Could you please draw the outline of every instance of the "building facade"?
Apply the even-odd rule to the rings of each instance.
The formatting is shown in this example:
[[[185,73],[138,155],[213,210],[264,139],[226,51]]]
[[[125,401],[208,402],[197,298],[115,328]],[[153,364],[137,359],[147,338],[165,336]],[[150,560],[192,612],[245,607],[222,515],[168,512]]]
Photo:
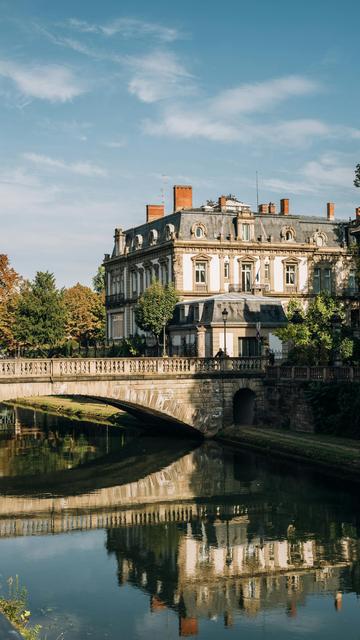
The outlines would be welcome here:
[[[257,212],[251,211],[250,207],[233,196],[221,196],[217,202],[209,201],[203,206],[193,207],[192,187],[176,185],[174,189],[174,207],[172,213],[165,215],[164,205],[147,205],[145,224],[125,230],[118,227],[115,231],[113,253],[105,255],[106,283],[107,339],[112,342],[137,333],[134,310],[138,298],[155,278],[165,285],[172,281],[184,302],[227,293],[237,293],[268,297],[281,301],[285,306],[291,298],[299,298],[306,304],[312,297],[324,290],[345,300],[352,302],[357,291],[356,276],[352,245],[356,243],[350,222],[335,219],[334,203],[328,203],[325,216],[308,216],[291,213],[289,199],[281,199],[279,213],[274,203],[260,204]]]

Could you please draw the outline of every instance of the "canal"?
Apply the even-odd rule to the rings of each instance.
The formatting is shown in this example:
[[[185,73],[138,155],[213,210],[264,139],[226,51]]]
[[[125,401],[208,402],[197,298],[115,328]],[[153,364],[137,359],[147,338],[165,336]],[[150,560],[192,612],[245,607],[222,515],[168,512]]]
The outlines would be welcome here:
[[[247,452],[234,451],[215,443],[153,437],[111,424],[74,420],[27,409],[0,407],[0,582],[5,595],[8,577],[19,576],[20,584],[27,588],[33,624],[42,624],[41,638],[52,640],[118,640],[122,638],[142,640],[195,636],[200,639],[243,638],[247,640],[302,638],[358,640],[360,615],[359,502],[356,488],[293,463],[289,464]]]

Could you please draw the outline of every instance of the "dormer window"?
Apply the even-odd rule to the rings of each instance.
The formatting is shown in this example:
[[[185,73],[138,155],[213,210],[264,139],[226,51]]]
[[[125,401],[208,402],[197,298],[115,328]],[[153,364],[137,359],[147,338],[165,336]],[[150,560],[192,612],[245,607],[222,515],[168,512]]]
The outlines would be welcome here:
[[[296,238],[295,229],[294,231],[293,227],[286,226],[281,229],[281,231],[280,235],[282,240],[286,242],[294,242]]]
[[[247,242],[250,241],[250,225],[248,224],[242,224],[242,240]]]
[[[204,231],[202,227],[198,226],[195,230],[195,234],[196,238],[200,239],[204,237]]]
[[[196,237],[194,238],[200,240],[205,239],[207,235],[207,231],[205,225],[201,223],[198,222],[191,226],[191,233],[192,237]]]
[[[165,228],[165,238],[167,241],[172,239],[173,234],[175,233],[175,229],[174,225],[170,224],[167,224]]]
[[[140,249],[142,247],[143,241],[143,236],[141,234],[137,234],[135,237],[135,242],[134,240],[135,247],[136,249]]]
[[[152,245],[156,244],[158,240],[158,232],[156,229],[152,229],[149,234],[149,244]]]

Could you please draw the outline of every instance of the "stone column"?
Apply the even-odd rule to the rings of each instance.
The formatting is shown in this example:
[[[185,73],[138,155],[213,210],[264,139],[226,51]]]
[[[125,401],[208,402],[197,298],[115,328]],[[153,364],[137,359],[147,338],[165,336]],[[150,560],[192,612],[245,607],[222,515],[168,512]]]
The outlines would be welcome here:
[[[198,326],[197,329],[197,357],[201,358],[205,357],[205,327],[203,326]]]

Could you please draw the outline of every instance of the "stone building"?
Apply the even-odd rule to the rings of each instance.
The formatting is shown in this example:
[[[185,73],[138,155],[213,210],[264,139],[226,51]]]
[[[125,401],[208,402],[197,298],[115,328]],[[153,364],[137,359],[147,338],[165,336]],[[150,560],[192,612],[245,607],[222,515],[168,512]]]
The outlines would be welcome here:
[[[286,305],[291,298],[299,298],[305,303],[320,291],[326,290],[342,299],[351,301],[356,292],[356,274],[350,245],[356,242],[347,221],[335,219],[334,203],[327,203],[326,216],[308,216],[292,213],[288,198],[281,199],[279,213],[274,203],[260,204],[257,212],[251,211],[250,207],[232,195],[219,197],[218,202],[209,201],[201,207],[193,207],[191,186],[175,185],[174,190],[174,204],[172,213],[165,215],[164,205],[147,205],[145,224],[125,230],[116,228],[112,254],[106,254],[104,262],[106,273],[107,337],[112,342],[136,333],[134,307],[140,295],[154,278],[165,284],[172,281],[184,302],[229,293],[237,293],[275,298]]]

